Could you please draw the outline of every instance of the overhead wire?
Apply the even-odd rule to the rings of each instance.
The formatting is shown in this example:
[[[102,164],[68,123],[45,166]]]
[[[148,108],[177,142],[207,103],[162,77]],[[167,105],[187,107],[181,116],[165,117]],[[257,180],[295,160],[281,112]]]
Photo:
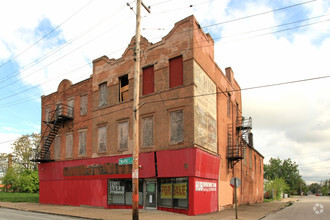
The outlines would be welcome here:
[[[30,45],[22,51],[16,55],[0,65],[0,69],[1,68],[10,62],[14,60],[18,57],[25,53],[26,52],[34,46],[44,39],[59,28],[63,25],[73,17],[85,8],[95,0],[90,0],[89,2],[80,8],[73,14],[67,18],[61,23],[51,30],[46,34],[44,35],[39,39]]]
[[[105,18],[100,21],[95,25],[90,26],[90,27],[83,32],[77,35],[69,40],[64,44],[61,45],[57,48],[48,52],[47,54],[43,55],[26,65],[16,71],[13,72],[9,74],[10,76],[8,77],[7,75],[6,79],[0,81],[0,83],[2,83],[18,75],[21,71],[25,71],[30,68],[38,64],[49,57],[61,50],[65,48],[66,46],[70,45],[75,41],[81,38],[95,29],[106,21],[112,17],[116,15],[120,12],[126,7],[124,6],[120,8],[113,14],[111,14]]]
[[[305,4],[316,1],[317,0],[311,0],[313,1],[309,1],[293,5],[292,5],[285,7],[277,9],[274,9],[274,11],[277,11],[293,7],[300,5]],[[49,65],[54,63],[59,60],[72,53],[73,51],[69,53],[50,63]],[[37,72],[48,66],[48,65],[45,66],[39,69],[38,70],[31,73],[28,75],[32,75],[32,74]],[[10,85],[11,85],[18,81],[16,81],[11,83],[6,85],[7,86],[0,87],[0,89],[7,87]],[[266,12],[263,13],[261,13],[254,15],[247,16],[247,18],[251,17],[252,16],[257,16],[257,15],[266,13]],[[88,44],[86,43],[75,49],[74,51],[82,47],[82,46]],[[238,19],[233,19],[235,20],[226,21],[226,23],[236,20]],[[240,18],[238,18],[239,20],[244,19],[244,17]],[[205,47],[209,46],[210,45],[205,45]],[[203,26],[206,27],[208,27],[207,26]],[[267,33],[270,34],[272,34],[271,33]],[[24,76],[27,77],[29,76]],[[220,24],[219,22],[218,24]],[[215,23],[214,25],[216,25]],[[211,25],[207,25],[209,26]],[[271,32],[273,33],[275,32]],[[202,47],[201,45],[200,47]],[[1,101],[1,97],[0,99]],[[94,39],[95,41],[95,38]]]

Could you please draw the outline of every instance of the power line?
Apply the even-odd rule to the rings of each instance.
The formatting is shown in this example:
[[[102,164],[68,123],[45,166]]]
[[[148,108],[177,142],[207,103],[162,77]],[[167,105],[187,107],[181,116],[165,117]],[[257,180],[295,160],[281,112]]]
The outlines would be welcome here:
[[[270,13],[279,11],[288,9],[294,7],[299,6],[313,2],[318,1],[316,0],[310,0],[312,1],[308,1],[292,5],[291,5],[284,7],[279,8],[264,12],[255,14],[242,17],[225,21],[214,24],[203,26],[203,28],[206,28],[214,26],[219,25],[225,24],[238,21],[241,20],[250,18],[258,16],[263,15]]]
[[[326,161],[329,161],[330,159],[326,159],[324,160],[311,162],[309,163],[299,164],[300,166],[303,165],[311,164],[318,163]]]
[[[122,22],[116,25],[105,31],[93,38],[69,52],[64,55],[61,56],[55,60],[54,60],[42,67],[37,70],[36,70],[21,78],[20,79],[20,80],[16,80],[4,86],[0,87],[0,90],[5,88],[20,81],[21,80],[28,77],[44,69],[52,64],[53,64],[71,54],[86,45],[99,38],[110,31],[118,27],[129,20],[130,19],[127,19]],[[1,101],[1,97],[0,99]]]
[[[58,25],[46,34],[43,36],[38,40],[26,48],[24,50],[0,65],[0,68],[7,64],[11,61],[12,61],[18,57],[23,54],[38,43],[42,40],[46,38],[48,36],[55,31],[69,20],[74,16],[84,9],[86,7],[95,0],[90,0],[89,2],[79,9],[73,14],[66,19],[60,24]]]
[[[117,14],[125,8],[126,7],[122,7],[119,9],[113,14],[112,14],[101,21],[100,21],[95,25],[90,26],[87,30],[77,35],[69,40],[64,44],[53,50],[44,55],[41,56],[20,69],[9,74],[10,75],[9,77],[7,76],[5,80],[0,81],[0,83],[2,83],[18,75],[21,71],[25,71],[30,68],[36,65],[54,54],[63,49],[67,46],[72,44],[75,41],[81,38],[95,29],[103,23],[109,19]]]

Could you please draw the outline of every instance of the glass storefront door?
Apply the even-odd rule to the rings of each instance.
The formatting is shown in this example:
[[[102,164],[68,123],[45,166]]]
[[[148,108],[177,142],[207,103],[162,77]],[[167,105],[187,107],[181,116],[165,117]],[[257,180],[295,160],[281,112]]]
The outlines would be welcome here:
[[[145,208],[156,208],[157,206],[157,182],[155,181],[146,181],[145,187],[146,185],[145,191],[146,189],[145,198]]]

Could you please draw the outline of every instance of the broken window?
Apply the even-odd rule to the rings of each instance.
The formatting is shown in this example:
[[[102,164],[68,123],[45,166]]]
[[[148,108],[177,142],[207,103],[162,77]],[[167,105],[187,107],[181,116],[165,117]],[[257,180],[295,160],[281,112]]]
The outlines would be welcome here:
[[[170,140],[171,144],[180,143],[178,142],[183,142],[183,110],[176,110],[178,111],[174,111],[170,112]]]
[[[107,95],[108,91],[107,82],[105,82],[99,85],[99,106],[97,107],[103,107],[107,105]]]
[[[119,150],[128,150],[128,121],[118,122],[118,146]]]
[[[56,136],[54,142],[54,159],[56,160],[60,159],[61,145],[61,136]]]
[[[106,151],[106,126],[103,126],[98,128],[98,152],[101,153],[105,153]]]
[[[68,99],[68,106],[67,109],[68,107],[67,111],[68,117],[73,117],[74,111],[74,99],[70,99],[69,101]]]
[[[87,95],[82,95],[80,98],[80,115],[86,115],[87,113]]]
[[[172,88],[182,85],[183,85],[183,63],[182,56],[179,56],[169,60],[169,87]]]
[[[73,135],[71,131],[70,133],[66,133],[66,154],[65,154],[66,156],[64,157],[68,158],[72,158],[73,152]]]
[[[87,155],[86,154],[86,140],[87,130],[83,130],[78,132],[79,134],[79,156]]]
[[[119,102],[126,101],[129,99],[129,85],[128,74],[125,75],[120,77],[119,78]]]
[[[149,94],[154,92],[154,66],[149,66],[151,67],[144,68],[143,71],[143,83],[142,94],[145,95]]]
[[[228,92],[227,101],[227,114],[230,118],[231,114],[231,96]]]
[[[149,116],[147,117],[143,117],[142,120],[142,130],[143,134],[142,139],[143,143],[142,144],[143,147],[148,147],[153,146],[153,116]]]

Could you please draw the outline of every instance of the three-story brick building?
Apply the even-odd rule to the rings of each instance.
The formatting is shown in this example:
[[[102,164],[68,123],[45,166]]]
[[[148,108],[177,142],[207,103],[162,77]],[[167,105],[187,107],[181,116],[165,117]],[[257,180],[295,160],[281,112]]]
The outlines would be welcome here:
[[[222,207],[233,204],[233,190],[229,183],[230,179],[235,176],[242,179],[242,187],[238,189],[239,204],[261,202],[263,198],[263,156],[252,147],[251,121],[243,119],[240,88],[233,75],[231,68],[226,68],[225,74],[214,61],[214,42],[209,34],[205,34],[194,17],[191,16],[176,23],[171,32],[159,42],[153,44],[141,38],[140,113],[140,150],[139,187],[140,207],[171,211],[193,215],[217,211]],[[63,80],[55,93],[42,97],[42,150],[38,153],[40,184],[40,203],[97,206],[107,208],[130,208],[132,204],[131,158],[133,149],[132,138],[132,116],[134,57],[133,51],[134,39],[133,38],[121,58],[113,59],[103,56],[93,61],[93,73],[90,78],[73,85],[69,80]]]

